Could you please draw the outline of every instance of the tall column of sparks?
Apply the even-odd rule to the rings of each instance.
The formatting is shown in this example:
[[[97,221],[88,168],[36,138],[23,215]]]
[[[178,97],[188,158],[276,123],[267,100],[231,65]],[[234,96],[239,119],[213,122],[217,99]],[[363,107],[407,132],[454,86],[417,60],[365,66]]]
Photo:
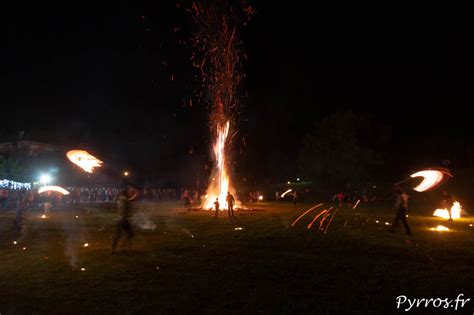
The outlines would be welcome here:
[[[201,84],[196,96],[199,101],[204,100],[209,103],[211,109],[210,120],[211,129],[214,134],[214,151],[216,166],[213,172],[213,179],[207,191],[207,198],[203,205],[206,210],[212,208],[217,197],[223,211],[226,206],[226,196],[228,191],[232,189],[227,168],[230,159],[228,150],[229,142],[228,135],[230,127],[230,123],[235,117],[239,104],[239,98],[237,94],[238,85],[244,76],[241,71],[241,42],[238,37],[238,29],[254,14],[254,10],[243,0],[234,1],[224,0],[193,2],[192,7],[188,10],[199,28],[192,38],[195,51],[191,58],[193,65],[198,68],[201,79]]]

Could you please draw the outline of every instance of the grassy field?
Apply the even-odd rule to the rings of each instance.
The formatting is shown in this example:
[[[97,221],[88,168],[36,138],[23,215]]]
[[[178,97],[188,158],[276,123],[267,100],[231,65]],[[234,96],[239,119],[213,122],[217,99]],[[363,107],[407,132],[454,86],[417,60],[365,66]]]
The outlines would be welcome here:
[[[157,227],[153,230],[142,230],[136,226],[132,249],[111,255],[111,244],[115,229],[115,215],[112,208],[88,207],[64,210],[41,220],[40,213],[29,213],[25,224],[27,228],[23,236],[13,235],[11,231],[14,215],[12,211],[0,211],[0,314],[117,314],[207,313],[214,314],[243,313],[383,313],[397,313],[395,301],[396,296],[454,298],[460,293],[474,299],[474,226],[474,221],[467,217],[450,224],[444,220],[410,213],[409,220],[415,236],[408,238],[400,228],[396,234],[389,233],[385,222],[392,222],[393,214],[387,205],[362,205],[354,211],[345,208],[339,212],[325,235],[316,224],[309,231],[306,227],[317,212],[310,213],[294,227],[290,226],[293,220],[312,205],[295,206],[283,203],[260,203],[255,211],[240,211],[232,221],[224,214],[215,221],[211,213],[203,211],[184,212],[179,203],[144,203],[136,205],[138,218],[149,218]],[[439,233],[428,229],[439,224],[447,225],[452,231]],[[474,302],[469,302],[459,313],[472,313]],[[446,310],[440,308],[424,310],[438,314]]]

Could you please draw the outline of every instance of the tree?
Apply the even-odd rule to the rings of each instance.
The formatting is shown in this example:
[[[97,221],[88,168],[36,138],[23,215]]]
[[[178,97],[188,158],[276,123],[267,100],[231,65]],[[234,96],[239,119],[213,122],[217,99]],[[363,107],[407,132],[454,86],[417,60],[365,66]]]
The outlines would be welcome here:
[[[24,168],[22,167],[20,162],[18,160],[14,159],[11,157],[6,157],[2,155],[0,155],[0,179],[18,180],[22,177]]]
[[[332,114],[315,123],[314,128],[305,136],[299,158],[299,166],[304,175],[312,178],[315,183],[322,187],[330,189],[336,189],[349,184],[353,185],[367,182],[370,178],[372,167],[380,163],[381,159],[374,149],[376,145],[378,135],[369,118],[362,115],[358,115],[350,111]]]

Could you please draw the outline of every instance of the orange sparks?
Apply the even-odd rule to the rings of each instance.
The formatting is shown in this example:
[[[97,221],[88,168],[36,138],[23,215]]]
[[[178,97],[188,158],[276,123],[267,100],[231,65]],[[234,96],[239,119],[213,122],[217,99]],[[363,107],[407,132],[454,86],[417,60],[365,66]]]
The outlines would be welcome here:
[[[324,214],[328,213],[328,210],[324,210],[322,211],[315,216],[314,218],[307,227],[307,229],[310,229],[312,226],[321,215],[326,215]]]
[[[299,216],[291,225],[292,227],[302,218],[308,213],[313,210],[323,205],[323,203],[319,203],[321,204],[318,204],[309,209]]]
[[[327,233],[329,226],[333,220],[340,208],[337,208],[333,214],[331,218],[326,226],[324,233],[325,234]]]
[[[326,219],[331,215],[330,210],[334,207],[330,207],[332,208],[329,208],[327,213],[323,216],[320,222],[319,229],[322,230],[323,225]]]

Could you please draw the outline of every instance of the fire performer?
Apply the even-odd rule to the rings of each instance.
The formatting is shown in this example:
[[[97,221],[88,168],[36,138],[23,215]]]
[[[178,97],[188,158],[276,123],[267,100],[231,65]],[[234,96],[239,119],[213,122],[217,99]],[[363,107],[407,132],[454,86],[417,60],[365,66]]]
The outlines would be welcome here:
[[[119,221],[116,227],[116,233],[113,241],[112,248],[112,254],[115,254],[115,250],[119,240],[120,240],[123,231],[127,234],[127,240],[129,243],[133,236],[133,232],[130,224],[129,219],[132,216],[131,201],[135,199],[137,194],[132,194],[126,189],[122,190],[117,199],[118,208],[119,216]]]
[[[185,190],[182,196],[182,199],[184,203],[185,210],[188,212],[192,211],[191,210],[191,204],[192,200],[190,195],[189,194],[188,190]]]
[[[294,206],[297,206],[298,204],[298,195],[296,189],[293,193],[293,200]]]
[[[442,194],[443,194],[443,198],[442,202],[443,204],[442,208],[444,208],[448,211],[449,217],[449,221],[452,221],[452,216],[451,209],[453,205],[453,201],[449,193],[445,190]]]
[[[229,192],[228,191],[226,199],[228,206],[228,213],[229,217],[234,217],[234,213],[233,209],[235,202],[234,196]]]
[[[401,221],[405,229],[407,235],[412,235],[411,230],[406,219],[407,212],[408,208],[408,203],[409,195],[404,192],[400,187],[396,186],[395,187],[397,196],[396,197],[396,202],[395,206],[397,213],[394,221],[391,227],[391,232],[394,232],[398,225],[399,221]]]
[[[220,208],[220,204],[218,199],[217,197],[214,203],[215,209],[215,218],[219,217],[218,216],[219,208]]]

